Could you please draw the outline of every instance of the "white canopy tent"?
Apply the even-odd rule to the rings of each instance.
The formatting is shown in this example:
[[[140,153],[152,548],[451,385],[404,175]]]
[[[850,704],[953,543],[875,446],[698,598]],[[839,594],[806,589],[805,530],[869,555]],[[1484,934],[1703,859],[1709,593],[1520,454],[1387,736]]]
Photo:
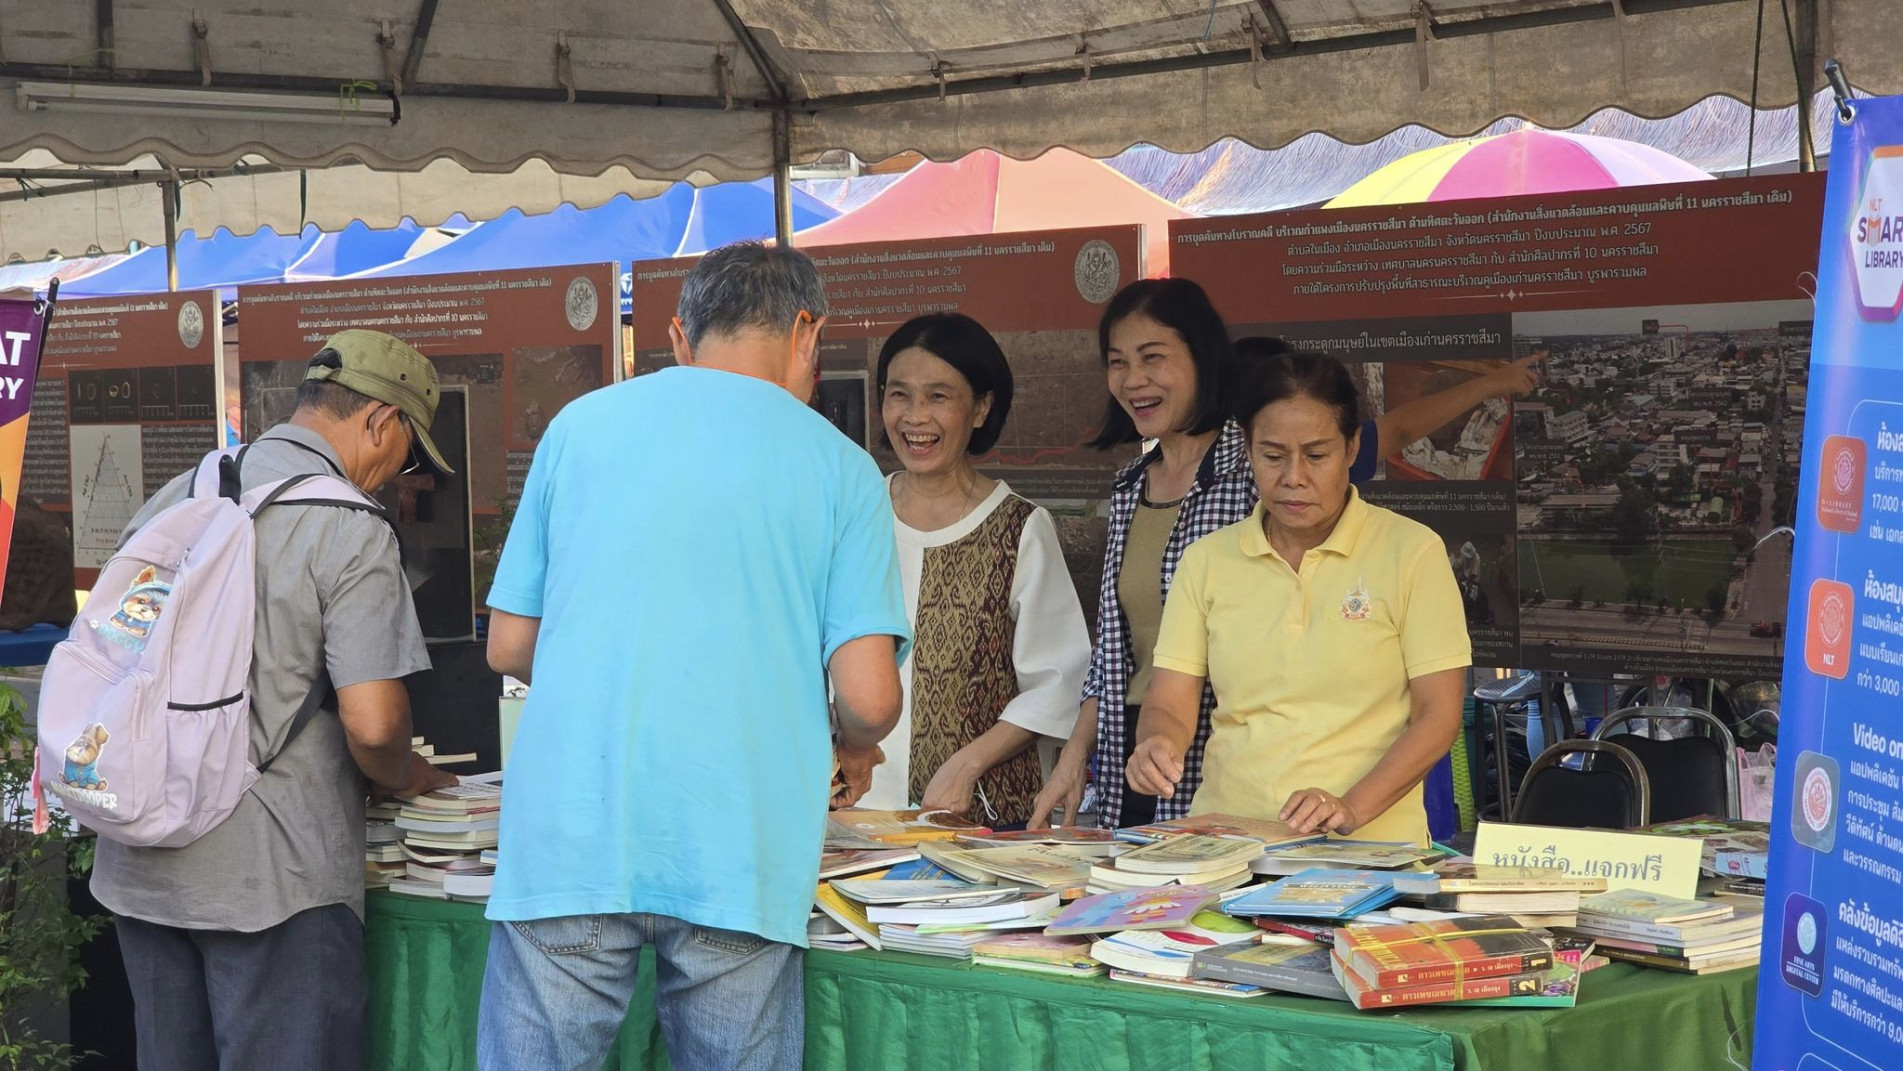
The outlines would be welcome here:
[[[642,0],[331,0],[322,6],[276,0],[95,0],[92,4],[0,0],[0,127],[0,175],[23,184],[0,192],[0,257],[123,247],[125,238],[148,239],[167,202],[155,182],[184,181],[177,226],[294,229],[301,223],[437,223],[455,211],[481,215],[652,194],[663,181],[753,179],[837,148],[874,160],[912,149],[942,160],[985,146],[1025,158],[1058,144],[1103,157],[1138,142],[1192,151],[1228,135],[1268,148],[1316,131],[1359,143],[1412,123],[1446,134],[1472,134],[1508,114],[1560,128],[1608,105],[1650,118],[1673,114],[1713,94],[1783,107],[1817,90],[1822,59],[1836,56],[1864,91],[1903,92],[1903,23],[1894,0],[1054,0],[1033,4],[931,0]]]

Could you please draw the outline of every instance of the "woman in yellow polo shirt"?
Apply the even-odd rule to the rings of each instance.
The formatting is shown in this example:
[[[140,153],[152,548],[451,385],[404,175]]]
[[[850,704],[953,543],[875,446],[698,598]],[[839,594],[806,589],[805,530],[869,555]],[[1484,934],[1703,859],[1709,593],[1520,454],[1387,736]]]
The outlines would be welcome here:
[[[1344,367],[1325,355],[1285,354],[1246,364],[1235,396],[1260,502],[1249,517],[1192,544],[1182,556],[1166,605],[1155,651],[1155,671],[1125,774],[1133,790],[1168,797],[1182,776],[1184,755],[1194,737],[1205,678],[1217,700],[1192,813],[1227,813],[1287,821],[1298,830],[1422,844],[1429,838],[1420,782],[1447,751],[1460,726],[1464,678],[1472,656],[1461,599],[1441,538],[1423,525],[1363,501],[1348,479],[1360,435],[1358,392]]]

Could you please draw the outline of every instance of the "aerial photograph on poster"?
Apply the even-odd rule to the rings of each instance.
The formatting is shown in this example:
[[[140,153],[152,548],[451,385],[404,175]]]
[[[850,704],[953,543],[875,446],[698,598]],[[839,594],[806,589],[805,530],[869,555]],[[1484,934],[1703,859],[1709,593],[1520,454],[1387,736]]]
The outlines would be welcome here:
[[[1531,313],[1514,316],[1515,346],[1521,352],[1547,351],[1542,386],[1514,406],[1522,638],[1527,664],[1566,668],[1638,658],[1660,672],[1774,672],[1782,656],[1794,502],[1811,335],[1809,302],[1796,301]]]

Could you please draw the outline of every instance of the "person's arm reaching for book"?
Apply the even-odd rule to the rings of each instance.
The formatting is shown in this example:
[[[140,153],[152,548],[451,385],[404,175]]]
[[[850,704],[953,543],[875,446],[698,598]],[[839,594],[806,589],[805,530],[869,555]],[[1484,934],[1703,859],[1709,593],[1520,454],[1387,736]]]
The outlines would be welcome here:
[[[1154,670],[1150,689],[1141,710],[1133,754],[1126,767],[1126,777],[1131,788],[1141,793],[1167,799],[1172,797],[1184,773],[1184,758],[1195,735],[1205,678],[1164,668],[1159,664]]]
[[[996,766],[1017,755],[1037,739],[1036,734],[1010,722],[1001,720],[946,761],[932,777],[920,802],[925,809],[945,809],[961,815],[968,814],[972,805],[973,791],[979,778]]]
[[[1376,419],[1379,459],[1392,456],[1414,442],[1430,435],[1464,415],[1490,398],[1528,394],[1538,383],[1537,375],[1532,366],[1547,355],[1540,352],[1443,391],[1421,397],[1395,407]]]
[[[539,617],[527,617],[492,608],[486,649],[488,665],[494,672],[531,684],[534,657],[541,621]]]
[[[337,688],[338,710],[351,756],[365,776],[382,791],[398,796],[414,796],[458,782],[454,775],[441,771],[411,749],[412,729],[410,706],[406,689],[400,680],[372,680]]]
[[[1064,824],[1075,825],[1088,780],[1088,766],[1096,745],[1099,700],[1094,695],[1083,702],[1073,731],[1063,747],[1045,784],[1033,803],[1028,830],[1048,830],[1050,816],[1054,810],[1062,808]]]

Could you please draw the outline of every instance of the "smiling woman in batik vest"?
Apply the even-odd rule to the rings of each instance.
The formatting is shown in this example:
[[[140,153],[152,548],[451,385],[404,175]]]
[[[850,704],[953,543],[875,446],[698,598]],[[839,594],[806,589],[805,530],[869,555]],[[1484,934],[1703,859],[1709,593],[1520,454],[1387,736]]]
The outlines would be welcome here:
[[[979,323],[961,314],[933,314],[908,321],[886,342],[879,357],[876,379],[886,437],[905,468],[889,479],[906,608],[914,623],[915,645],[902,671],[906,706],[860,806],[891,809],[913,804],[956,811],[993,826],[1023,825],[1043,782],[1035,742],[1039,736],[1067,739],[1079,712],[1076,701],[1090,657],[1090,639],[1051,515],[976,470],[972,460],[994,448],[1011,406],[1013,379],[1001,347]]]
[[[1166,604],[1155,649],[1154,674],[1125,773],[1131,789],[1168,798],[1176,791],[1194,737],[1206,680],[1216,701],[1192,810],[1284,820],[1302,832],[1329,832],[1385,841],[1428,842],[1421,782],[1460,729],[1465,672],[1472,658],[1461,598],[1441,537],[1419,523],[1363,501],[1348,476],[1363,433],[1356,388],[1342,364],[1322,354],[1281,354],[1239,368],[1234,417],[1243,430],[1259,502],[1249,517],[1191,545],[1183,554]]]

